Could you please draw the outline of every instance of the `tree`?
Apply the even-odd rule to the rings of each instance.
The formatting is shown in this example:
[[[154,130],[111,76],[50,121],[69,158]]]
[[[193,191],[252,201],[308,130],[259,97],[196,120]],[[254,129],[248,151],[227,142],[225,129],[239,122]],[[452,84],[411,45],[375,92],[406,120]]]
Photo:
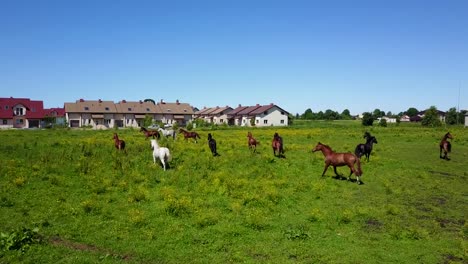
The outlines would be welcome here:
[[[363,113],[362,125],[363,124],[365,126],[372,126],[373,124],[374,119],[371,113],[370,112],[367,112]]]
[[[391,111],[388,111],[386,115],[388,117],[392,117],[393,115]]]
[[[144,119],[143,121],[143,125],[144,127],[148,127],[152,125],[153,123],[153,119],[151,115],[147,114],[146,114]]]
[[[433,126],[431,127],[437,126],[441,126],[441,122],[439,118],[437,109],[435,106],[431,106],[425,113],[423,118],[422,119],[422,125],[425,126]]]
[[[303,119],[310,120],[314,119],[313,118],[313,113],[311,109],[310,108],[306,110],[303,115]]]
[[[455,107],[451,107],[453,108],[450,108],[446,115],[445,122],[449,125],[453,125],[457,124],[457,115],[458,115],[457,111]]]
[[[377,118],[385,116],[385,112],[380,110],[381,109],[376,109],[373,111],[373,115],[374,119],[378,119]]]
[[[151,103],[156,104],[154,100],[152,99],[145,99],[144,102],[153,102]]]
[[[410,107],[406,112],[406,114],[410,117],[416,116],[417,115],[419,111],[415,108],[414,107]]]
[[[349,110],[347,109],[345,109],[341,114],[341,118],[344,119],[349,119],[347,120],[351,119],[351,115]]]

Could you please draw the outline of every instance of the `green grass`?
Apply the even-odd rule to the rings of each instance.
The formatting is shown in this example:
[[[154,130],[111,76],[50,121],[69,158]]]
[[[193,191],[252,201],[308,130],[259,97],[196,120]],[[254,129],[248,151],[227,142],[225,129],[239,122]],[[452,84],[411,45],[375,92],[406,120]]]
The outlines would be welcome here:
[[[164,172],[161,166],[153,164],[149,140],[135,130],[118,130],[119,137],[127,142],[127,154],[118,153],[113,145],[112,131],[58,130],[0,130],[0,232],[7,234],[22,228],[38,228],[42,243],[32,244],[24,253],[16,250],[0,250],[0,263],[210,263],[242,262],[256,263],[466,263],[468,226],[466,220],[468,189],[467,179],[468,137],[465,129],[459,127],[441,128],[424,128],[410,124],[367,128],[378,139],[369,162],[362,161],[363,185],[333,178],[332,168],[321,178],[324,161],[322,153],[311,153],[312,149],[319,140],[340,152],[353,151],[355,146],[364,141],[362,137],[365,128],[355,121],[328,122],[299,122],[290,128],[269,128],[198,130],[202,137],[198,144],[186,142],[179,136],[176,141],[162,140],[161,145],[169,147],[173,156],[170,169]],[[453,134],[451,161],[439,160],[438,142],[448,129]],[[274,132],[278,132],[284,139],[286,159],[274,158],[270,144]],[[261,142],[257,154],[250,153],[247,146],[247,130]],[[206,142],[208,132],[217,140],[220,157],[212,157]],[[341,167],[338,172],[347,175],[348,169]]]

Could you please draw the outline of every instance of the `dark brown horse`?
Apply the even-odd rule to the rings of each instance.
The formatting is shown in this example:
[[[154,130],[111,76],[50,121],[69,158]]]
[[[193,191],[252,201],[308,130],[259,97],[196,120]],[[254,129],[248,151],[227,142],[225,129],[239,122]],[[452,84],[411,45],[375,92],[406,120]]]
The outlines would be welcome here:
[[[253,150],[254,154],[256,151],[256,147],[258,143],[259,145],[259,142],[253,137],[251,132],[248,132],[247,136],[248,138],[248,146],[251,151]]]
[[[449,156],[448,158],[448,153],[452,152],[451,151],[451,143],[447,140],[449,139],[453,139],[452,135],[448,132],[444,135],[444,136],[440,143],[440,157],[441,159],[450,160]],[[442,156],[442,152],[444,152],[444,156]]]
[[[350,169],[350,175],[348,176],[348,180],[351,180],[351,175],[354,173],[356,176],[358,184],[361,184],[360,179],[362,172],[359,158],[354,155],[355,154],[349,153],[336,153],[328,146],[319,142],[312,151],[314,152],[321,151],[325,158],[325,167],[322,176],[324,175],[330,165],[332,165],[334,169],[336,176],[341,178],[341,175],[337,174],[336,167],[343,166],[347,165]],[[357,163],[357,169],[353,166]]]
[[[190,138],[192,138],[196,141],[194,142],[197,143],[197,138],[200,139],[200,137],[198,133],[196,132],[190,131],[190,132],[183,129],[184,128],[179,128],[179,133],[183,133],[184,135],[184,139],[187,140]]]
[[[160,135],[158,131],[152,130],[147,130],[146,128],[142,127],[140,128],[140,132],[143,132],[145,136],[145,139],[148,139],[149,137],[153,137],[153,139],[155,138],[159,139],[160,137]]]
[[[114,133],[113,139],[114,139],[116,149],[125,151],[125,142],[124,140],[120,140],[117,134],[118,133]]]
[[[277,133],[275,133],[272,141],[272,145],[274,156],[276,156],[280,157],[285,158],[284,154],[283,141],[282,137]],[[279,154],[276,154],[277,153]]]

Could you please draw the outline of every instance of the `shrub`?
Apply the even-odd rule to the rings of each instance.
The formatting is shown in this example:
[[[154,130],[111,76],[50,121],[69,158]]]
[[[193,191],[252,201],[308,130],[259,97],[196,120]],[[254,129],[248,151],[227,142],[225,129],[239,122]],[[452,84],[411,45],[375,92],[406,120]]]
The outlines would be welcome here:
[[[382,118],[381,118],[379,122],[379,126],[383,127],[387,127],[387,120]]]
[[[367,126],[372,126],[373,124],[374,119],[371,113],[367,112],[366,112],[363,114],[362,125]]]
[[[14,250],[18,250],[24,252],[29,248],[31,244],[38,243],[42,240],[38,232],[40,230],[37,228],[31,229],[22,227],[8,234],[4,233],[0,233],[0,250],[3,251]]]

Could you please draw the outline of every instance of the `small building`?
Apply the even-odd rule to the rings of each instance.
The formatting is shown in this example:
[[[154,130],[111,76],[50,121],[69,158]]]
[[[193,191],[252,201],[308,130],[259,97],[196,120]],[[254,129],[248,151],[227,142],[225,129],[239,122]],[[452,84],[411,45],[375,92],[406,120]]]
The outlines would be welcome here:
[[[178,100],[174,103],[167,103],[162,100],[156,104],[160,109],[160,116],[158,113],[156,116],[156,120],[160,120],[162,123],[166,124],[171,125],[175,123],[182,126],[186,126],[187,123],[191,121],[194,113],[193,109],[191,105],[187,103],[182,103]]]
[[[48,127],[52,127],[56,125],[63,126],[66,124],[65,109],[63,108],[50,108],[48,109],[44,109],[44,122],[43,126]]]
[[[153,102],[149,101],[130,101],[122,100],[115,104],[117,112],[114,114],[112,127],[139,127],[143,126],[144,119],[148,116],[155,121],[157,116],[162,114],[160,108],[156,106]]]
[[[254,110],[250,114],[255,120],[255,126],[288,126],[289,122],[289,113],[275,104],[271,103],[272,104],[262,106]]]

